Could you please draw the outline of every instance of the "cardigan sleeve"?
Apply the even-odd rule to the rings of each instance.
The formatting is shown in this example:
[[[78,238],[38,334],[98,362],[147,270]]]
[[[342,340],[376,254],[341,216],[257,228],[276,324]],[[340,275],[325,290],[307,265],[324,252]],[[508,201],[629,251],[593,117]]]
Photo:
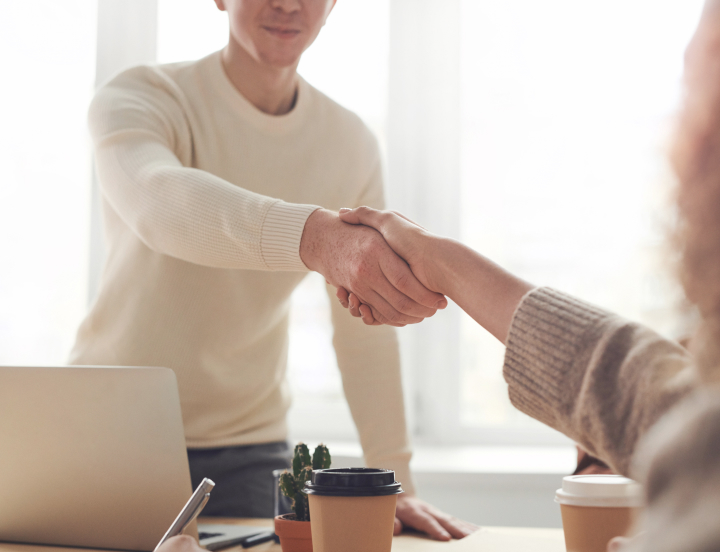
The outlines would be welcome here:
[[[580,444],[593,455],[605,461],[618,473],[628,474],[632,457],[639,441],[659,418],[696,386],[696,372],[692,365],[690,354],[678,344],[662,337],[648,328],[551,289],[540,288],[527,293],[514,314],[509,334],[504,366],[504,376],[509,385],[510,400],[518,409],[565,434]]]

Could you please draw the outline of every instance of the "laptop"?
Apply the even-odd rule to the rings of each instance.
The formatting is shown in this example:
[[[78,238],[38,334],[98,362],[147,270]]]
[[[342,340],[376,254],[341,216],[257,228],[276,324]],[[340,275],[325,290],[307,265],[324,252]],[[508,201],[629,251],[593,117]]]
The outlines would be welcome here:
[[[167,368],[70,366],[66,367],[0,367],[0,541],[137,551],[153,550],[192,493],[182,419],[175,374]],[[198,536],[194,523],[184,533]],[[207,526],[205,533],[228,533]],[[247,535],[250,528],[238,527],[236,533]],[[264,528],[252,528],[256,534]]]

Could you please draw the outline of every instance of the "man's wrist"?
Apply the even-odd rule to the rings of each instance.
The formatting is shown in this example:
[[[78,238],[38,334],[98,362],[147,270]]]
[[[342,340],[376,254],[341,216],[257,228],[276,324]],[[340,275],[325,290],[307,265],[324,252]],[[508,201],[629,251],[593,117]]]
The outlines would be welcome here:
[[[338,215],[328,210],[320,208],[314,211],[307,219],[302,234],[299,251],[301,259],[306,266],[311,270],[318,272],[322,274],[324,265],[323,258],[323,250],[328,237],[328,230]]]

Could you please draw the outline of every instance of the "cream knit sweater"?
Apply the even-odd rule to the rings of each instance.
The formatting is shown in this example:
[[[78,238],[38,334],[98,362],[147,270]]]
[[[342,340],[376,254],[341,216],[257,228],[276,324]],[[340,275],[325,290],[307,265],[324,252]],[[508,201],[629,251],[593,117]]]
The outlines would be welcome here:
[[[707,552],[720,550],[720,386],[700,383],[693,358],[686,350],[645,327],[551,289],[539,288],[526,295],[515,313],[509,335],[504,370],[513,404],[526,413],[566,434],[620,473],[630,475],[644,484],[647,505],[639,529],[645,533],[632,544],[630,550],[648,552]]]
[[[319,206],[335,210],[344,207],[383,205],[382,173],[377,142],[359,118],[300,79],[296,106],[286,116],[270,116],[259,111],[236,90],[225,74],[219,52],[198,61],[160,66],[140,66],[119,74],[98,91],[90,107],[89,120],[103,202],[108,255],[98,296],[80,328],[70,360],[73,364],[166,366],[177,374],[188,447],[201,448],[279,441],[287,438],[285,417],[290,401],[286,379],[289,296],[307,272],[298,250],[306,218]],[[367,327],[340,307],[333,290],[331,299],[335,349],[346,395],[369,466],[393,468],[406,489],[412,491],[396,331],[387,327]]]

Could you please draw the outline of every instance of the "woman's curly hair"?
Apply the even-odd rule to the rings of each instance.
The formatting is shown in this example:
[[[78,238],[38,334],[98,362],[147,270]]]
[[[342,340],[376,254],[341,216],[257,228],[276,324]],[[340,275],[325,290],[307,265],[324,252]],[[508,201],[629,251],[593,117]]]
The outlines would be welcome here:
[[[681,257],[680,278],[689,301],[696,305],[703,319],[693,345],[703,379],[707,381],[720,381],[720,0],[709,0],[697,31],[687,50],[685,64],[686,95],[671,156],[671,160],[679,181],[677,197],[678,219],[676,238]]]

